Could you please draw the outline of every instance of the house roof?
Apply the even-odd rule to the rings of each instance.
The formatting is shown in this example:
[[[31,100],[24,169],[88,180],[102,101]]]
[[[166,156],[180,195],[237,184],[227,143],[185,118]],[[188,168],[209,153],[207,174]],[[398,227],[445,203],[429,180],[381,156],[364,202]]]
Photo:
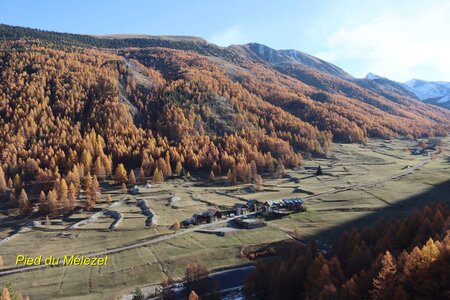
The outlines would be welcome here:
[[[289,198],[285,199],[282,199],[283,204],[287,205],[302,204],[304,203],[304,200],[301,198]]]
[[[237,203],[233,205],[233,209],[236,209],[249,208],[247,204]]]
[[[256,204],[257,204],[261,203],[257,200],[248,200],[247,203],[246,203],[248,207],[252,207]]]
[[[209,209],[202,214],[202,216],[209,217],[211,217],[217,214],[218,213],[220,212],[217,209],[211,208]]]
[[[303,204],[304,202],[305,201],[301,198],[285,198],[287,199],[275,200],[270,200],[265,202],[264,204],[270,206],[279,206],[290,205]]]

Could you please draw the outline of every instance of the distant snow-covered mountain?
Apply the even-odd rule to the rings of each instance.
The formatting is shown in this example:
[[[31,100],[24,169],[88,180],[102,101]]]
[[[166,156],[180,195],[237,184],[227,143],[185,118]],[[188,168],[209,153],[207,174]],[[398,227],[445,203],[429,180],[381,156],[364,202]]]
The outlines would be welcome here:
[[[399,83],[409,91],[415,94],[417,98],[426,103],[432,104],[450,109],[450,82],[434,81],[428,81],[416,79],[413,79],[403,83]],[[386,78],[372,73],[368,73],[365,78],[369,80],[386,79]]]
[[[421,80],[413,79],[404,83],[403,83],[406,87],[417,95],[421,100],[425,100],[430,98],[443,97],[450,95],[450,82],[430,81]]]

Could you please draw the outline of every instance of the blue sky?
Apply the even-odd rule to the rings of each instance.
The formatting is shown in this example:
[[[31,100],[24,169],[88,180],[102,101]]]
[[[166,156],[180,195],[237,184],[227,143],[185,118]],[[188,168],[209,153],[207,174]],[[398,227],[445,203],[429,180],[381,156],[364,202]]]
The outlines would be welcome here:
[[[52,1],[44,0],[38,1],[0,0],[0,23],[57,31],[91,34],[132,33],[159,35],[190,35],[199,36],[222,46],[252,42],[259,42],[277,49],[297,49],[334,63],[356,77],[363,77],[369,71],[395,80],[404,81],[413,78],[450,81],[450,1],[446,0],[397,0],[387,1],[335,0],[295,1],[285,0],[269,1],[239,0],[216,1],[212,0],[120,1],[111,0],[107,1]]]

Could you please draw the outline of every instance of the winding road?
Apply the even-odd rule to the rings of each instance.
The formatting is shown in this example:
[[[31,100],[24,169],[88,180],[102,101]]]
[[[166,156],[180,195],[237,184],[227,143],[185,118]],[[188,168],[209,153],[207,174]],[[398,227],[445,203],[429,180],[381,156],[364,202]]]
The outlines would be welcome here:
[[[246,214],[229,218],[212,223],[204,224],[200,225],[190,228],[181,230],[172,234],[162,236],[146,241],[130,245],[113,248],[102,251],[92,253],[82,254],[78,254],[81,256],[90,257],[94,257],[103,256],[120,252],[137,248],[146,246],[157,243],[189,233],[193,232],[200,229],[204,229],[211,226],[215,226],[220,224],[224,224],[232,220],[246,216],[250,216],[255,214],[255,212],[250,213]],[[43,269],[50,267],[44,264],[37,266],[28,266],[14,267],[4,270],[0,271],[0,276],[9,275],[22,272]],[[51,266],[54,267],[61,267],[59,266]]]

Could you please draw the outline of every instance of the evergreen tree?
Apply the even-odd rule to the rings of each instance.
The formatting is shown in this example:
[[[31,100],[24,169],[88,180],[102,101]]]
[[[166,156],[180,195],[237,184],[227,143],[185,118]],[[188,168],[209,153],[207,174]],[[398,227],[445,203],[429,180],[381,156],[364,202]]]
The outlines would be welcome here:
[[[189,298],[187,299],[192,300],[197,300],[201,299],[199,297],[195,292],[196,291],[191,291],[190,295],[189,293]]]
[[[277,176],[278,178],[282,178],[285,174],[285,169],[283,161],[280,158],[277,162]]]
[[[177,175],[182,175],[182,165],[180,161],[178,161],[175,168],[175,172],[173,172]]]
[[[176,219],[171,228],[175,231],[176,231],[180,230],[181,226],[180,222],[177,220]]]
[[[211,181],[214,181],[215,179],[215,175],[213,171],[211,170],[208,178],[210,182]]]
[[[50,190],[47,195],[47,200],[49,212],[51,214],[53,214],[57,213],[58,209],[58,205],[57,194],[56,190],[52,189],[54,190]]]
[[[128,177],[128,181],[130,185],[136,185],[136,178],[133,170],[131,170]]]
[[[10,194],[9,201],[12,206],[16,206],[17,204],[16,193],[14,188],[13,188],[10,190]]]
[[[46,195],[45,195],[44,191],[41,191],[39,197],[39,211],[43,214],[48,214],[49,212],[49,208]]]
[[[152,182],[159,183],[163,181],[163,175],[162,173],[158,168],[157,166],[154,171],[152,179],[154,181]]]
[[[371,293],[372,293],[372,299],[379,300],[388,299],[392,297],[395,291],[396,283],[396,274],[397,270],[395,261],[389,251],[387,250],[382,259],[382,267],[376,278],[374,278],[373,283],[374,288]]]
[[[139,173],[139,182],[142,184],[144,184],[146,180],[145,179],[145,172],[143,168],[141,166]]]
[[[315,174],[317,176],[319,176],[323,175],[322,169],[320,165],[319,166]]]
[[[0,192],[2,192],[6,191],[7,187],[7,184],[4,171],[0,163]]]
[[[76,189],[74,183],[71,182],[68,189],[68,198],[69,210],[73,210],[75,208],[76,204],[77,194]]]
[[[22,188],[22,184],[21,179],[19,175],[20,174],[16,174],[14,177],[14,179],[13,183],[14,189],[18,190]]]
[[[114,179],[117,184],[127,183],[127,173],[125,168],[123,164],[121,163],[119,163],[117,167],[116,167]]]
[[[64,212],[68,210],[70,205],[69,206],[68,191],[68,187],[66,182],[65,179],[61,179],[59,185],[59,200],[62,211]]]
[[[85,169],[85,170],[89,171],[91,167],[92,163],[92,157],[90,152],[86,149],[84,149],[82,153],[80,161],[84,165]]]
[[[257,180],[258,175],[257,170],[257,168],[255,160],[252,160],[250,163],[251,176],[251,180],[254,182],[258,181]]]
[[[93,171],[95,176],[96,175],[98,177],[102,177],[106,175],[106,172],[104,167],[102,161],[101,157],[97,157],[96,162],[95,160]]]
[[[263,181],[261,176],[259,175],[257,175],[256,184],[256,191],[260,192],[263,191]]]
[[[20,195],[19,194],[18,206],[20,214],[24,215],[30,213],[32,208],[29,201],[28,196],[24,189],[22,189]]]

